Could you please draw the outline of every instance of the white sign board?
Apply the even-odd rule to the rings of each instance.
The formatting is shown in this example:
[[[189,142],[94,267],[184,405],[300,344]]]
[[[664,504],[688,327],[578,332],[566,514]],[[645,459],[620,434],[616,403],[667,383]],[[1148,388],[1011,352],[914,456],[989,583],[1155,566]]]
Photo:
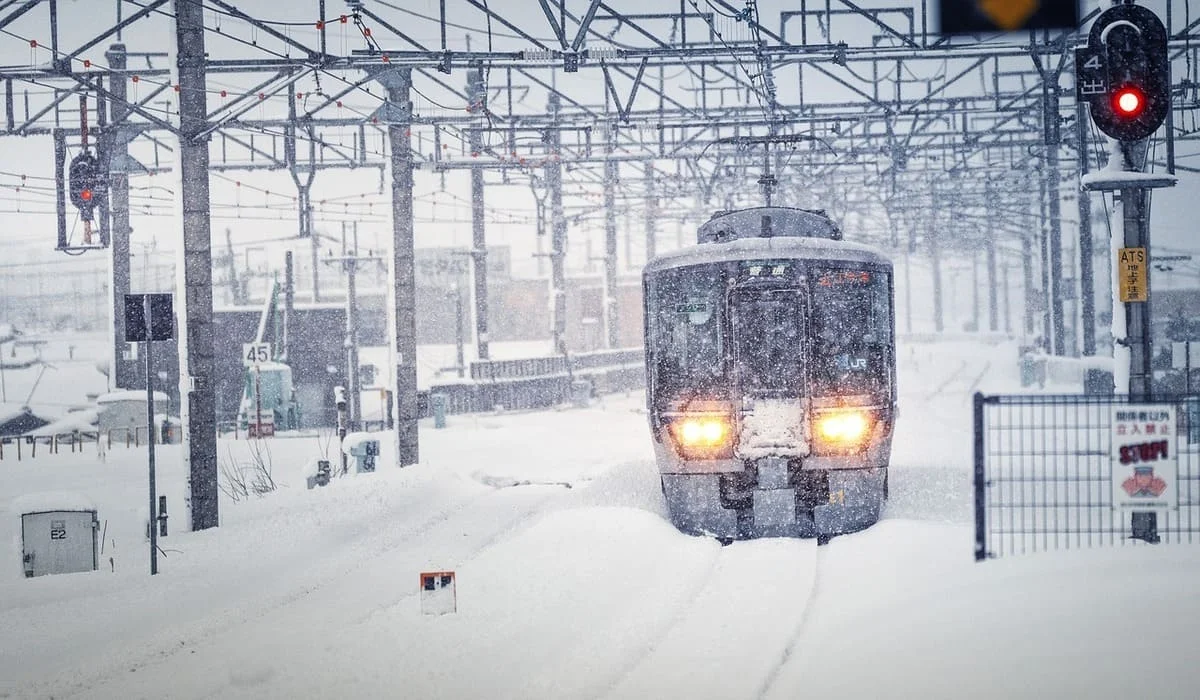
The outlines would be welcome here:
[[[451,571],[441,571],[437,572],[420,572],[421,600],[422,613],[428,615],[438,615],[456,612],[456,596],[455,573]]]
[[[243,365],[249,367],[267,363],[271,361],[271,344],[266,342],[260,343],[244,343],[242,353]]]
[[[1112,407],[1112,483],[1113,507],[1118,510],[1161,511],[1178,510],[1177,466],[1176,406],[1169,405],[1125,405]]]

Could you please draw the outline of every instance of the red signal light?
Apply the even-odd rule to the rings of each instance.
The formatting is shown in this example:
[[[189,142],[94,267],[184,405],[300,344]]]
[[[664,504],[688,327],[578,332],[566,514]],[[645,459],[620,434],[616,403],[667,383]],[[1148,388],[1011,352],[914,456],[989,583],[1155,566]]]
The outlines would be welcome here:
[[[1113,108],[1115,113],[1125,118],[1134,118],[1140,115],[1144,111],[1145,105],[1145,96],[1137,87],[1129,86],[1118,90],[1113,96]]]
[[[85,201],[90,201],[92,198],[92,191],[89,189],[83,189],[80,193],[81,199]]]

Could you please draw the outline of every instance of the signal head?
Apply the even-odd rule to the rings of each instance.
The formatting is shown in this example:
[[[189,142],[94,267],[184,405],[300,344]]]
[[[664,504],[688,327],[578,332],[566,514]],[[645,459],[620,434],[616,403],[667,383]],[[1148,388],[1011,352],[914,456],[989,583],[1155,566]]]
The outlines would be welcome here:
[[[1124,118],[1137,118],[1144,110],[1146,101],[1144,93],[1136,86],[1124,86],[1113,93],[1113,109],[1115,114]]]
[[[1089,101],[1092,120],[1102,132],[1120,141],[1129,142],[1139,141],[1150,136],[1161,126],[1171,106],[1170,64],[1167,53],[1167,33],[1162,21],[1151,11],[1138,5],[1116,5],[1102,13],[1095,21],[1089,34],[1088,47],[1077,52],[1077,77],[1081,98]]]

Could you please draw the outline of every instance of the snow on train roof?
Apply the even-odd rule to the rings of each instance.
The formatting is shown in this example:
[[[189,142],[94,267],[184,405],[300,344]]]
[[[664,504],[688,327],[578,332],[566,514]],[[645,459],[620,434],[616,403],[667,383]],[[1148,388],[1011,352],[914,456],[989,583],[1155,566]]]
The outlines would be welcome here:
[[[646,264],[643,272],[648,273],[680,267],[706,263],[724,262],[777,256],[876,263],[890,265],[891,261],[874,247],[858,243],[817,238],[776,236],[767,238],[742,238],[722,243],[706,243],[694,245],[659,255]]]

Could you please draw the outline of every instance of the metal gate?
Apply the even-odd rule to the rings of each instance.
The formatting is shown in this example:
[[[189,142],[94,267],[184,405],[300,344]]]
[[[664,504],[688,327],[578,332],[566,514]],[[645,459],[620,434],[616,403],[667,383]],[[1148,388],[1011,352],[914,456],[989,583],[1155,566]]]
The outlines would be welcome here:
[[[974,394],[974,487],[976,560],[1043,551],[1149,542],[1200,543],[1200,396],[1172,396],[1133,401],[1126,395],[1092,396],[1005,395],[988,396]],[[1138,504],[1141,497],[1155,504],[1152,508]]]

